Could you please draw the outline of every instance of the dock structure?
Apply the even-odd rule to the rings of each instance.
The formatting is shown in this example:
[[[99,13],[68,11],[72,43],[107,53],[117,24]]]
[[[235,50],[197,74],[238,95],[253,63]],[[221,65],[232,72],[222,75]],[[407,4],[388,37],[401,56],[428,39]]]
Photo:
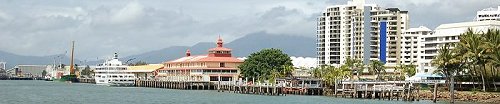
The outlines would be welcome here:
[[[136,80],[135,83],[136,87],[162,88],[170,89],[193,90],[215,90],[219,92],[224,92],[246,94],[268,95],[273,96],[285,96],[286,94],[305,95],[323,95],[323,88],[318,86],[314,87],[306,83],[313,83],[313,81],[302,81],[301,86],[293,86],[292,87],[293,83],[287,82],[286,84],[286,80],[274,81],[277,83],[273,84],[268,82],[264,83],[259,82],[253,83],[253,81],[233,81],[228,83],[226,82],[224,83],[216,81],[176,81],[156,80],[152,79],[148,80],[140,79],[142,80]],[[320,83],[314,82],[318,84]]]
[[[385,100],[395,100],[412,101],[419,100],[419,97],[417,93],[418,93],[420,89],[413,83],[402,81],[395,81],[373,82],[361,82],[345,81],[340,83],[338,89],[334,90],[335,96],[339,96],[347,98],[347,97],[354,98],[374,99]]]
[[[78,78],[78,82],[81,83],[88,83],[95,84],[96,83],[94,78]]]
[[[174,89],[191,90],[213,90],[215,89],[215,85],[214,84],[207,81],[171,81],[153,80],[136,80],[135,83],[136,87],[141,87],[160,88]]]

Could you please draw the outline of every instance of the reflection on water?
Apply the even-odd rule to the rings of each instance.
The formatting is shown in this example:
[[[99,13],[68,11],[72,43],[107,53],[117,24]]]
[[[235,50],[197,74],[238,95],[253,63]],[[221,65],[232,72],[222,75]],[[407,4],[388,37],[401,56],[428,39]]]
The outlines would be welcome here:
[[[136,104],[140,103],[149,104],[217,104],[264,104],[342,104],[396,104],[406,103],[421,104],[433,103],[429,101],[410,102],[398,101],[392,101],[361,99],[352,99],[336,98],[321,96],[296,96],[292,95],[284,96],[270,96],[241,94],[237,94],[225,92],[190,90],[176,90],[168,89],[150,88],[128,87],[114,87],[100,86],[92,84],[78,83],[49,82],[43,81],[22,81],[0,80],[0,104],[7,104],[80,104],[82,103],[87,104]]]

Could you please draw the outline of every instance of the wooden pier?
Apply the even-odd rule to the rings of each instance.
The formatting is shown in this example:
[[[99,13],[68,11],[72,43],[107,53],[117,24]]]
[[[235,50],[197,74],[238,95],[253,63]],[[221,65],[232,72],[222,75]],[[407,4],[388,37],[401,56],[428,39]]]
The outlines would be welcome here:
[[[276,96],[285,96],[286,94],[307,95],[322,95],[323,93],[322,88],[318,88],[296,87],[291,87],[281,86],[274,84],[274,85],[267,83],[259,83],[253,84],[233,82],[234,83],[222,83],[207,81],[172,81],[150,80],[135,80],[135,86],[138,87],[161,88],[171,89],[192,90],[216,90],[219,92],[227,92],[231,93],[250,94],[265,95]]]
[[[349,98],[347,97],[354,98],[372,99],[387,100],[400,100],[400,99],[404,101],[415,101],[415,100],[419,101],[419,98],[418,93],[420,89],[415,84],[403,81],[390,81],[386,82],[343,82],[339,84],[338,88],[334,93],[336,97],[341,96],[339,97]]]
[[[141,87],[160,88],[175,89],[190,90],[213,90],[215,89],[215,85],[207,81],[169,81],[151,80],[136,80],[135,83],[136,87]]]

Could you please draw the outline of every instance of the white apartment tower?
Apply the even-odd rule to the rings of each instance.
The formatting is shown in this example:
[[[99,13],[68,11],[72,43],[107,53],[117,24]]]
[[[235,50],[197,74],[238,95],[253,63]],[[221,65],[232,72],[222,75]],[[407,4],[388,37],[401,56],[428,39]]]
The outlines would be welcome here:
[[[402,11],[397,8],[384,8],[380,7],[375,4],[365,4],[364,0],[353,0],[344,5],[336,5],[327,7],[318,19],[317,28],[317,53],[318,65],[328,65],[339,66],[345,63],[345,60],[349,57],[362,60],[364,64],[368,64],[370,60],[379,60],[386,63],[386,65],[396,65],[404,61],[401,56],[402,50],[401,44],[403,44],[402,34],[408,27],[409,19],[407,11]]]
[[[420,37],[432,34],[432,30],[424,26],[421,26],[417,28],[411,28],[407,30],[406,29],[402,35],[401,48],[401,58],[400,62],[401,64],[410,65],[410,64],[414,65],[418,65],[418,59],[419,61],[421,54],[424,53],[419,51],[425,48],[421,46],[424,46],[420,43],[422,43],[424,39]]]

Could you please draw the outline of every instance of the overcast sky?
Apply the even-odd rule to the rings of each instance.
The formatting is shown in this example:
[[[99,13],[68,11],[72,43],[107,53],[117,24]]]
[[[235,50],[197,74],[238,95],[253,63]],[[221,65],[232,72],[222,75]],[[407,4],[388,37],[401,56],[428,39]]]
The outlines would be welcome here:
[[[17,54],[40,56],[58,54],[64,54],[70,47],[71,39],[76,41],[77,58],[84,60],[91,60],[101,57],[111,56],[113,52],[118,52],[123,56],[138,54],[171,46],[189,46],[201,42],[211,42],[216,40],[217,36],[221,35],[226,43],[250,33],[262,31],[275,34],[282,34],[315,37],[316,18],[328,5],[345,4],[346,0],[104,0],[0,0],[0,50]],[[411,27],[426,26],[432,29],[443,23],[472,21],[477,10],[500,5],[500,0],[367,0],[367,3],[374,3],[386,8],[395,7],[409,11]]]

